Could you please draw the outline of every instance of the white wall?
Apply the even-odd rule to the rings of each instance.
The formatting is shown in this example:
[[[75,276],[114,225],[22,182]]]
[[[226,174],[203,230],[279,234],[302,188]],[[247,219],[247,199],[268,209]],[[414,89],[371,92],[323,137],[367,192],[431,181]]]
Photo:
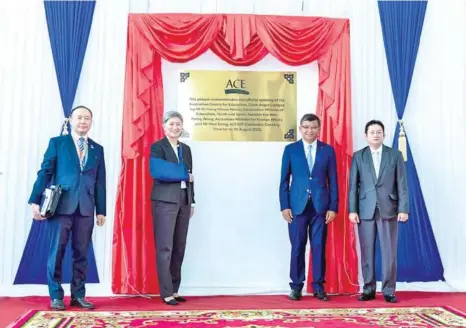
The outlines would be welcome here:
[[[377,5],[375,0],[236,1],[224,0],[163,1],[153,0],[98,0],[86,56],[75,103],[85,103],[94,110],[96,121],[91,135],[105,147],[108,172],[108,221],[105,227],[96,229],[93,237],[101,285],[88,288],[90,295],[107,295],[111,293],[111,258],[115,197],[120,164],[120,144],[127,19],[128,12],[196,12],[257,13],[349,17],[351,21],[354,149],[364,146],[363,124],[372,117],[384,120],[387,128],[387,143],[391,144],[396,118],[386,63]],[[406,125],[425,198],[444,266],[447,282],[457,290],[466,290],[466,266],[462,250],[466,249],[466,222],[460,206],[466,192],[466,183],[462,169],[466,166],[465,145],[465,67],[466,13],[465,0],[439,1],[431,0],[428,5],[421,43],[405,118]],[[45,286],[12,286],[13,281],[31,225],[30,210],[26,203],[49,137],[57,135],[61,125],[62,113],[42,2],[36,0],[0,1],[0,155],[0,236],[0,295],[48,294]],[[243,208],[232,207],[221,187],[202,185],[206,172],[198,171],[199,167],[212,165],[208,158],[212,145],[194,145],[199,206],[190,231],[183,285],[187,293],[224,293],[226,288],[201,289],[211,277],[217,286],[227,286],[232,294],[242,291],[238,287],[253,283],[239,272],[240,268],[254,268],[254,281],[261,277],[260,291],[286,291],[288,282],[286,253],[289,248],[285,227],[280,220],[274,185],[278,179],[278,161],[281,145],[265,144],[249,145],[251,153],[255,151],[272,160],[266,163],[270,176],[248,186],[238,184],[233,187],[253,191],[261,199],[258,203],[248,200]],[[221,230],[228,241],[220,245],[242,246],[230,260],[223,276],[214,271],[212,249],[219,240],[216,232]],[[250,235],[245,244],[232,237],[250,228],[249,218],[257,227],[266,225],[265,234],[270,233],[275,237],[267,240],[269,253],[250,253],[258,250]],[[226,206],[224,218],[215,222],[206,202],[213,191],[218,192],[218,203]],[[233,154],[221,153],[222,160],[230,159],[235,165],[214,172],[216,179],[228,171],[238,176],[238,167],[247,168]],[[436,284],[400,284],[401,289],[447,289]],[[166,101],[176,105],[175,91],[168,91]],[[196,264],[197,254],[208,254],[202,267]],[[237,193],[233,202],[243,203],[242,194]],[[272,267],[271,256],[277,256],[276,267]],[[212,226],[207,233],[201,231],[208,223]],[[240,143],[230,144],[236,152]],[[299,111],[315,108],[312,104]],[[247,265],[239,262],[245,256]],[[171,69],[164,63],[164,70]]]

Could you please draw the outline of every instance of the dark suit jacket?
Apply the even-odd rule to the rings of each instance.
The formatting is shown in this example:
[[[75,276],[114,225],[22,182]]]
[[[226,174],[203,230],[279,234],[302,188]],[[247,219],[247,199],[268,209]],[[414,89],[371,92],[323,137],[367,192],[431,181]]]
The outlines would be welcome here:
[[[80,212],[84,216],[93,216],[95,210],[97,215],[101,214],[106,216],[106,173],[103,147],[88,137],[88,152],[86,164],[82,171],[80,167],[79,159],[74,141],[71,135],[51,138],[35,182],[29,199],[29,203],[40,204],[41,196],[53,176],[54,178],[54,184],[58,184],[62,185],[63,192],[57,207],[56,214],[66,215],[70,215],[74,213],[79,205]]]
[[[354,153],[350,173],[349,204],[349,213],[358,213],[361,220],[369,220],[373,219],[376,205],[378,205],[381,218],[388,219],[397,217],[398,213],[409,213],[409,201],[405,165],[401,152],[395,149],[383,145],[381,162],[378,179],[376,176],[371,150],[368,146]]]
[[[155,178],[151,194],[151,199],[161,201],[173,203],[177,203],[180,201],[181,183],[182,180],[176,181],[171,180],[167,181],[157,180]],[[178,159],[170,143],[166,137],[156,142],[151,145],[151,158],[156,158],[174,163],[178,163]],[[193,164],[192,163],[192,154],[189,146],[183,143],[179,142],[179,147],[182,147],[182,153],[183,163],[189,173],[192,173]],[[195,203],[194,196],[194,184],[185,180],[187,188],[188,200],[189,205]]]
[[[303,212],[307,204],[310,190],[312,195],[312,201],[315,209],[318,214],[325,214],[327,210],[338,212],[338,184],[335,153],[332,146],[317,140],[317,147],[312,172],[310,172],[305,154],[303,142],[304,141],[300,140],[286,146],[283,155],[282,162],[279,194],[281,211],[290,208],[294,214],[298,215]],[[290,176],[291,178],[291,188],[290,185]]]

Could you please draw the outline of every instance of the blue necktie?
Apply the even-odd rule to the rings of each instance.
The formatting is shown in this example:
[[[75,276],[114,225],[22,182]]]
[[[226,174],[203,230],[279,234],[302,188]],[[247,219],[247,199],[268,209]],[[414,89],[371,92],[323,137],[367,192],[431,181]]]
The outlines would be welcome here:
[[[180,163],[178,164],[183,163],[183,154],[182,149],[180,144],[178,144],[177,149],[178,159],[178,163]]]
[[[309,150],[307,160],[310,173],[312,173],[313,166],[314,164],[312,154],[312,145],[309,145]]]

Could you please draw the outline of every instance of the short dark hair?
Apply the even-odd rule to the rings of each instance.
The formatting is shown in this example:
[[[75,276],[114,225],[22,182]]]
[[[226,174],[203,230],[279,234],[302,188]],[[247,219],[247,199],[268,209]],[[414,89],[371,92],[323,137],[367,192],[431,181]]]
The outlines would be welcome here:
[[[91,110],[87,107],[83,105],[79,105],[75,107],[71,110],[69,117],[71,118],[72,115],[74,111],[80,108],[83,108],[87,110],[91,114],[91,118],[93,118],[93,114]]]
[[[302,125],[304,121],[308,121],[312,122],[313,121],[317,121],[319,126],[321,125],[321,124],[320,120],[318,116],[314,114],[306,114],[301,118],[300,123],[300,125]]]
[[[379,120],[370,120],[370,121],[366,123],[365,130],[365,134],[367,134],[369,127],[373,125],[378,125],[382,128],[383,132],[385,132],[384,129],[384,124]]]

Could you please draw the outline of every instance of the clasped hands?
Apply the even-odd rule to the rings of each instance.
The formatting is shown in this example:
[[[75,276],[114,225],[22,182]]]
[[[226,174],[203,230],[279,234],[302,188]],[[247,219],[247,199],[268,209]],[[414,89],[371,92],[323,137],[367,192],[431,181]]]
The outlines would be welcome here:
[[[282,215],[286,222],[291,223],[293,219],[293,215],[292,214],[291,209],[285,209],[282,211]],[[335,219],[336,215],[336,212],[330,210],[326,212],[326,218],[325,223],[327,224],[331,222]]]
[[[358,213],[350,213],[349,215],[349,219],[351,223],[355,224],[360,223],[360,219],[358,215]],[[397,220],[397,221],[402,222],[406,222],[408,219],[408,214],[406,213],[398,213]]]

